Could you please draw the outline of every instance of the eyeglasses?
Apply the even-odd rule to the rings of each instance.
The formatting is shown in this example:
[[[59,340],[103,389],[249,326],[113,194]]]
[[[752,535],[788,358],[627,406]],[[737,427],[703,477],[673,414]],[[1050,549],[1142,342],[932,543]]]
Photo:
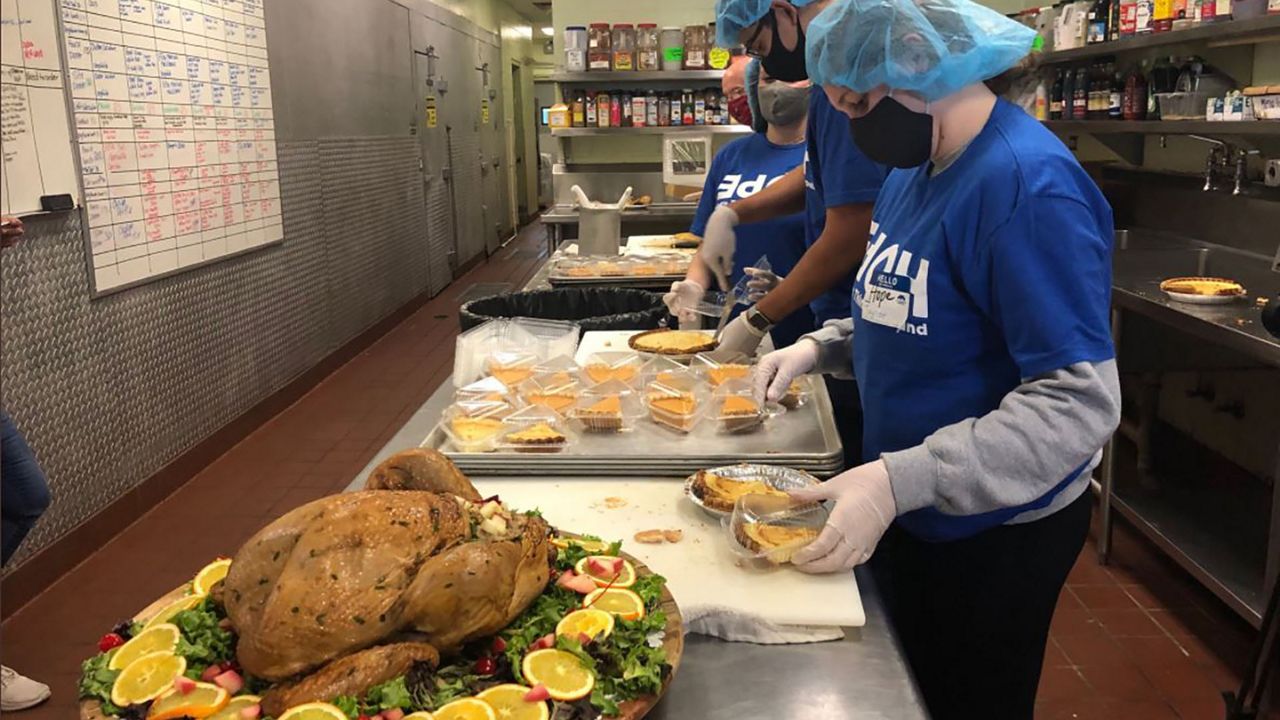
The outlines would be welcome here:
[[[745,52],[747,56],[759,59],[763,59],[767,54],[756,49],[756,43],[759,39],[766,28],[772,28],[776,20],[773,11],[770,11],[757,22],[757,29],[745,44]]]

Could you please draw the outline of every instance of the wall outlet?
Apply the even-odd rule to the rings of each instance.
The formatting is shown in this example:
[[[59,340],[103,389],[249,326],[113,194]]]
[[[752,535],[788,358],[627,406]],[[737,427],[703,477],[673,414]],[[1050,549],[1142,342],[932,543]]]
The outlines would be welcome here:
[[[1264,178],[1264,184],[1268,187],[1280,187],[1280,159],[1269,159],[1265,161]]]
[[[1280,245],[1278,245],[1276,255],[1273,261],[1272,270],[1275,272],[1280,273]]]

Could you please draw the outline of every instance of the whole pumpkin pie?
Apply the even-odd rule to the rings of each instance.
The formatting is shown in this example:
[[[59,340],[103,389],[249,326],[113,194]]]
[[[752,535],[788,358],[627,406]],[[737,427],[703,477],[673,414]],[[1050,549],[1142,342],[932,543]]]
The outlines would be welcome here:
[[[762,480],[746,478],[738,479],[728,478],[703,470],[697,473],[691,486],[691,491],[708,508],[725,512],[731,512],[737,499],[743,496],[755,494],[787,497],[786,493],[771,486]]]
[[[552,427],[549,423],[541,422],[511,433],[506,436],[506,442],[515,447],[518,452],[554,452],[560,449],[566,444],[568,439],[564,434]]]
[[[714,350],[718,344],[712,336],[702,332],[675,330],[657,330],[638,334],[632,337],[629,342],[630,347],[639,352],[675,356],[684,356]]]
[[[1225,278],[1201,277],[1182,277],[1168,279],[1161,283],[1160,288],[1165,292],[1208,297],[1231,297],[1244,295],[1246,291],[1239,283]]]
[[[577,411],[576,416],[586,429],[593,432],[618,432],[622,430],[623,423],[621,398],[615,394],[601,398],[596,402]]]

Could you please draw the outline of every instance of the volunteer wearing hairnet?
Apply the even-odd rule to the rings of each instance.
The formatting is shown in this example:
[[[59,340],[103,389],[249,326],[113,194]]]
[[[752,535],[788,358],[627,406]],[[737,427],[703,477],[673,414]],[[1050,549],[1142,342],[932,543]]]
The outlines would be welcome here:
[[[757,391],[777,399],[800,373],[855,374],[863,395],[865,463],[800,496],[836,501],[820,538],[794,556],[799,568],[814,572],[846,570],[869,559],[932,717],[1031,718],[1051,616],[1068,572],[1083,546],[1090,520],[1089,478],[1120,418],[1120,394],[1109,325],[1113,222],[1106,199],[1061,142],[1026,113],[994,95],[983,83],[1013,68],[1030,49],[1035,32],[967,0],[842,0],[811,21],[807,47],[810,75],[848,117],[853,140],[872,158],[894,167],[876,204],[868,250],[855,278],[854,315],[761,360]]]
[[[746,72],[747,98],[757,132],[727,144],[714,156],[690,233],[702,235],[715,208],[756,194],[802,164],[805,151],[805,133],[810,83],[788,83],[774,80],[761,72],[759,60],[752,60]],[[734,263],[727,282],[733,287],[747,278],[747,302],[758,302],[777,273],[786,275],[805,252],[804,215],[797,213],[741,227]],[[695,311],[708,289],[714,286],[711,270],[702,262],[693,262],[686,278],[674,284],[664,300],[683,325],[701,325],[701,317]],[[785,347],[816,328],[812,314],[805,308],[784,318],[772,331],[775,345]],[[750,266],[762,258],[769,260],[767,269]],[[735,316],[747,305],[738,305],[734,312]]]

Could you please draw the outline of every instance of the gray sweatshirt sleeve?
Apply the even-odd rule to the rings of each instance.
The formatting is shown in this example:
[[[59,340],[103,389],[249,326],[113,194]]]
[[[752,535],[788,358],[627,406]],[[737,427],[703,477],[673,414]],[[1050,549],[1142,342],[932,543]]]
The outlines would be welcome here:
[[[802,337],[817,343],[819,350],[819,359],[815,372],[843,379],[851,379],[853,375],[852,364],[852,343],[854,327],[852,318],[827,321],[821,329]]]
[[[926,507],[934,507],[946,514],[970,515],[1027,504],[1040,497],[1097,454],[1120,423],[1121,397],[1115,359],[1099,363],[1082,362],[1027,380],[1005,396],[999,407],[982,417],[972,418],[941,428],[916,447],[884,455],[899,514]]]

